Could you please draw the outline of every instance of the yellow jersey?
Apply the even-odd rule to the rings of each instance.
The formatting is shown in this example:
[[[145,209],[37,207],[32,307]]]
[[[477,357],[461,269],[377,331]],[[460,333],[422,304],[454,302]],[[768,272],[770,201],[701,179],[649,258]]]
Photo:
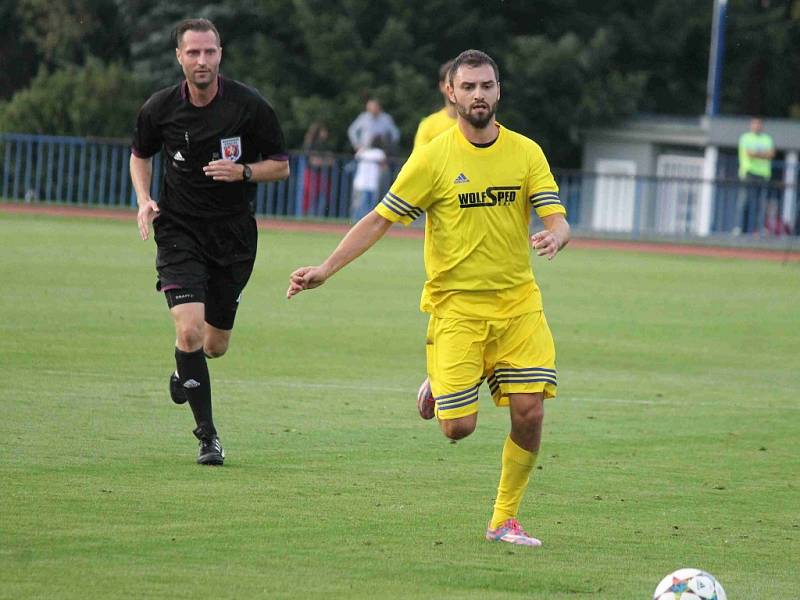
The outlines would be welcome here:
[[[437,136],[456,124],[456,119],[448,114],[447,108],[442,108],[441,110],[430,115],[422,119],[419,124],[414,141],[414,148],[427,143]]]
[[[499,136],[489,147],[477,147],[466,139],[457,125],[427,144],[415,148],[388,192],[375,209],[384,218],[407,225],[426,212],[424,258],[427,278],[423,290],[420,309],[437,316],[482,319],[505,319],[542,309],[541,295],[531,269],[529,231],[532,206],[539,217],[566,212],[559,198],[558,189],[542,150],[535,142],[498,124]]]

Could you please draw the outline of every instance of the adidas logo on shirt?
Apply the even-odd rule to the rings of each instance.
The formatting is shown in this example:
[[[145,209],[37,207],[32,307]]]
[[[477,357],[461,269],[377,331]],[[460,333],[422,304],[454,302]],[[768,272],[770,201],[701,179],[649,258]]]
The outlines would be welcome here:
[[[470,180],[462,173],[461,172],[455,180],[454,179],[454,184],[468,183]]]
[[[180,151],[177,151],[173,157],[175,161],[179,161],[184,162],[185,160]]]

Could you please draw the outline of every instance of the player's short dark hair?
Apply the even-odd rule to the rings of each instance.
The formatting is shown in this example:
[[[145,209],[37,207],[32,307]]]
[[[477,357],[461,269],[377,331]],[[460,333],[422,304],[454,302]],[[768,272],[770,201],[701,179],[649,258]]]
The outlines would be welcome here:
[[[174,31],[174,38],[176,47],[180,47],[180,44],[185,33],[189,31],[203,32],[212,31],[215,35],[217,41],[217,45],[221,47],[221,40],[220,35],[216,27],[210,20],[203,18],[194,18],[192,19],[186,19],[178,23]]]
[[[462,65],[466,65],[473,68],[488,64],[492,66],[495,76],[496,81],[499,82],[499,69],[495,61],[487,54],[479,50],[470,49],[462,52],[453,60],[448,75],[448,81],[451,87],[453,86],[455,74]]]
[[[441,65],[438,72],[439,82],[445,82],[448,78],[449,72],[451,68],[454,61],[455,60],[451,59]]]

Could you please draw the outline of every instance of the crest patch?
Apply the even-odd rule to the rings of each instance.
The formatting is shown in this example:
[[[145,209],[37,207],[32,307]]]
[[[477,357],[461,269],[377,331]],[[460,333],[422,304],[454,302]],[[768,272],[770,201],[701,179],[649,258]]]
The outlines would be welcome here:
[[[221,145],[221,154],[223,159],[230,160],[236,162],[242,157],[242,146],[241,137],[234,137],[230,138],[221,139],[220,143]]]

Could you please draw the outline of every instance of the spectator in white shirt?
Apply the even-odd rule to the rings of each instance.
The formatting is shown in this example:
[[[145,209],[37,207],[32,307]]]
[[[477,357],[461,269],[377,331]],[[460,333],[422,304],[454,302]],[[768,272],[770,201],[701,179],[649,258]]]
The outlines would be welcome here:
[[[386,169],[386,154],[383,149],[385,142],[382,136],[377,136],[356,152],[355,158],[357,163],[353,183],[353,192],[350,217],[352,222],[357,222],[372,210],[376,204],[380,190],[382,172]]]

